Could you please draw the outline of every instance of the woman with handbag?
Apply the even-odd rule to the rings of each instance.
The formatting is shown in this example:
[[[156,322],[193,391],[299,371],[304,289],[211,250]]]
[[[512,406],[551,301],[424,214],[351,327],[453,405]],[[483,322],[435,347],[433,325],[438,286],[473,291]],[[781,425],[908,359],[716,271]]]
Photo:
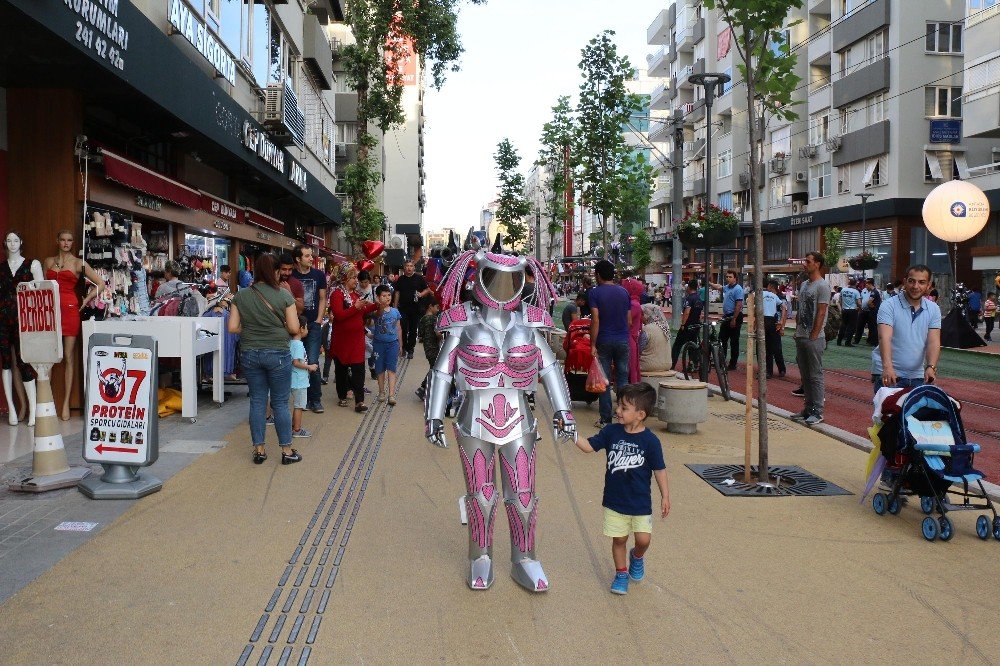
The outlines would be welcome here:
[[[289,404],[291,385],[292,360],[290,351],[289,336],[299,331],[298,315],[294,299],[290,293],[280,288],[278,280],[278,267],[273,254],[261,254],[254,263],[254,285],[238,292],[232,303],[228,327],[229,333],[239,333],[241,337],[241,366],[249,388],[250,398],[249,422],[254,450],[252,459],[256,465],[266,461],[265,445],[266,425],[265,407],[269,396],[279,443],[282,451],[281,461],[283,465],[299,462],[302,458],[296,450],[291,448],[292,434]]]
[[[365,316],[378,308],[376,304],[365,299],[357,292],[358,272],[354,266],[346,265],[336,272],[328,309],[333,321],[331,341],[329,349],[335,362],[335,375],[336,389],[341,407],[347,406],[347,391],[352,389],[355,405],[355,411],[360,413],[369,410],[364,400],[365,364]]]

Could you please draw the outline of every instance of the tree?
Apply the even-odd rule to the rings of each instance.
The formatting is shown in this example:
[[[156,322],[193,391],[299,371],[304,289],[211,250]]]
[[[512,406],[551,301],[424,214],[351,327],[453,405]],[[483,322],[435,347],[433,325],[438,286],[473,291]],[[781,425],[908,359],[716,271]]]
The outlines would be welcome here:
[[[587,206],[596,214],[604,248],[609,246],[608,219],[622,211],[623,194],[636,167],[636,160],[622,133],[634,112],[641,110],[641,99],[627,90],[625,83],[633,77],[634,71],[627,57],[618,55],[616,46],[612,40],[615,31],[606,30],[600,35],[592,39],[583,50],[579,67],[583,75],[577,111],[573,157],[577,170],[576,182],[580,189],[583,205]]]
[[[632,243],[632,262],[635,270],[639,272],[643,281],[645,280],[645,271],[651,262],[652,242],[648,233],[644,228],[636,232],[635,237]]]
[[[358,159],[345,170],[343,190],[351,201],[351,211],[345,223],[345,235],[355,252],[362,241],[378,237],[386,218],[377,206],[376,192],[382,176],[375,156],[379,141],[369,130],[370,123],[383,133],[403,123],[402,92],[407,82],[403,75],[403,66],[413,57],[422,65],[429,63],[432,85],[440,90],[448,71],[458,70],[456,62],[464,50],[457,29],[457,12],[461,0],[424,0],[409,2],[405,0],[352,0],[344,5],[346,21],[356,41],[344,47],[344,60],[348,82],[358,92]],[[467,0],[473,4],[484,4],[486,0]]]
[[[563,223],[568,213],[567,198],[572,189],[570,174],[571,168],[570,162],[574,128],[574,123],[568,96],[560,96],[552,108],[553,116],[551,120],[544,124],[540,141],[541,147],[536,165],[544,167],[549,176],[545,184],[545,214],[548,220],[546,230],[549,236],[548,262],[552,261],[554,248],[557,244],[558,235],[563,229]]]
[[[763,307],[763,243],[756,167],[761,161],[762,136],[757,136],[758,118],[774,117],[792,120],[797,119],[792,95],[801,80],[793,71],[798,57],[791,53],[783,28],[795,25],[786,23],[788,13],[802,7],[802,0],[705,0],[705,7],[710,10],[718,8],[733,31],[733,40],[741,61],[737,66],[744,83],[747,99],[747,118],[750,135],[749,145],[750,203],[753,224],[754,242],[755,339],[759,404],[764,407],[767,403],[766,358]],[[768,442],[767,419],[762,417],[758,421],[759,473],[760,481],[768,481]]]
[[[524,176],[518,172],[521,159],[508,138],[504,138],[498,145],[494,158],[500,184],[500,190],[495,218],[505,226],[507,239],[512,249],[523,249],[528,236],[528,229],[522,218],[532,212],[531,204],[524,195]]]
[[[824,230],[825,249],[823,253],[825,264],[831,270],[836,267],[840,259],[843,255],[845,247],[843,239],[843,231],[837,227],[829,227]]]

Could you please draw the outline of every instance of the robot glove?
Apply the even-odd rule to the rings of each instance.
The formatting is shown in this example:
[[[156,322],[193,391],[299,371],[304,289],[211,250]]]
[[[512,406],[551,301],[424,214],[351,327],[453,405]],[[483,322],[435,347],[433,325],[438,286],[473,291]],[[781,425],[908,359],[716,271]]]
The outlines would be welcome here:
[[[553,436],[555,440],[577,441],[577,429],[575,420],[571,411],[567,410],[556,411],[553,417]]]
[[[443,421],[439,419],[428,419],[425,425],[425,437],[433,444],[442,448],[447,448],[447,442],[445,438],[444,427]]]

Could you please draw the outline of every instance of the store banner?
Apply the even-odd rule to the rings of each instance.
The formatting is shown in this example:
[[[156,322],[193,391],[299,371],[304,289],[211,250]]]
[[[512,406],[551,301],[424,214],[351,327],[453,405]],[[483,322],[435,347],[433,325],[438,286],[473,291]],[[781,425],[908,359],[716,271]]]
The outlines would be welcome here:
[[[278,234],[285,234],[285,224],[281,221],[255,210],[251,208],[246,208],[246,219],[249,223]]]
[[[246,214],[244,209],[232,203],[200,190],[201,198],[201,209],[224,221],[242,224],[246,222]]]
[[[183,207],[196,210],[201,208],[202,197],[198,191],[139,164],[124,158],[106,149],[101,149],[106,177],[130,188]]]
[[[17,314],[19,329],[20,352],[23,360],[28,363],[49,364],[60,363],[63,354],[61,320],[58,283],[52,279],[43,281],[19,283],[17,287]]]

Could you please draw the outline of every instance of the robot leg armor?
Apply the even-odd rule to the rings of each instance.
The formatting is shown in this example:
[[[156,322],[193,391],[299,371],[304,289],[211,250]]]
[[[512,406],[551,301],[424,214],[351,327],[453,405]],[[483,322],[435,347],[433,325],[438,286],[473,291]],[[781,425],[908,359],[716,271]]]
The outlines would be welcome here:
[[[492,559],[493,533],[499,494],[495,486],[495,446],[480,440],[459,435],[459,450],[462,461],[468,494],[464,498],[468,520],[469,538],[469,556],[470,566],[468,584],[471,589],[487,589],[492,585],[494,578]]]
[[[533,429],[521,437],[500,447],[500,459],[504,493],[504,501],[510,527],[511,539],[511,574],[516,582],[529,590],[538,592],[548,590],[549,583],[540,563],[535,557],[535,538],[538,498],[535,493],[536,433]]]

